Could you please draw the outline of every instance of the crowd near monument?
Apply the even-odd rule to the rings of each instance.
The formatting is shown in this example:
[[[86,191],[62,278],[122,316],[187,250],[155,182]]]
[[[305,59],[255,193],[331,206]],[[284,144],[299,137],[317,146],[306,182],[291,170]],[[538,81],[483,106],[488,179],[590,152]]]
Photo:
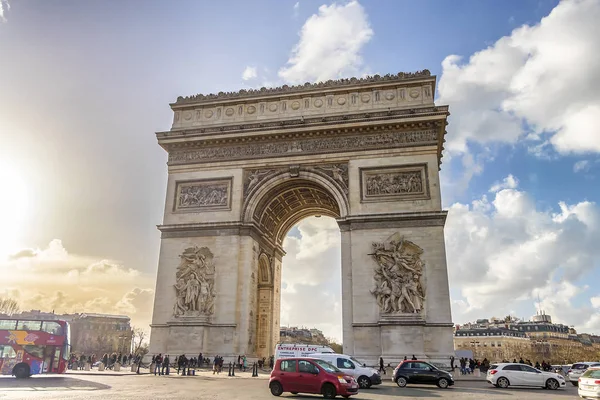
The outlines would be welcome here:
[[[171,106],[174,121],[170,130],[157,133],[158,144],[168,152],[168,180],[164,218],[160,227],[161,243],[150,347],[150,354],[205,354],[231,356],[242,354],[260,358],[269,357],[279,339],[283,241],[290,228],[305,217],[321,215],[335,217],[341,232],[343,351],[375,365],[381,355],[388,360],[401,359],[408,354],[447,365],[453,352],[453,333],[444,242],[445,211],[441,209],[439,174],[449,107],[433,103],[436,79],[425,69],[420,72],[337,80],[304,85],[180,97]]]

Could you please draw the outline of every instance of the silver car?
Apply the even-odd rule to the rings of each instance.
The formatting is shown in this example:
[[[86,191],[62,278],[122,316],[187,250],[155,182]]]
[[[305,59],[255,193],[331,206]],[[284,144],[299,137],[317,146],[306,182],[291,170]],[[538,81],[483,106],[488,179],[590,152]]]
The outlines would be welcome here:
[[[567,378],[574,386],[578,386],[578,380],[588,368],[593,366],[596,367],[600,367],[600,362],[580,362],[573,364],[567,373]]]

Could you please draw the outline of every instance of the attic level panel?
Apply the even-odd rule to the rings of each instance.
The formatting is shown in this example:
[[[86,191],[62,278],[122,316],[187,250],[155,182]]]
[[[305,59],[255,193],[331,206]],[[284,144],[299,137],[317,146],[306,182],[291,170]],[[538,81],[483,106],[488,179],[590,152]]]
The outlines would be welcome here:
[[[201,95],[178,99],[176,103],[171,104],[174,113],[172,130],[175,130],[266,121],[286,120],[307,117],[335,115],[376,110],[408,109],[434,105],[433,96],[435,89],[435,76],[424,75],[417,78],[380,80],[351,85],[340,84],[335,80],[329,85],[312,85],[310,91],[306,91],[299,87],[266,89],[266,91],[245,91],[205,96]]]

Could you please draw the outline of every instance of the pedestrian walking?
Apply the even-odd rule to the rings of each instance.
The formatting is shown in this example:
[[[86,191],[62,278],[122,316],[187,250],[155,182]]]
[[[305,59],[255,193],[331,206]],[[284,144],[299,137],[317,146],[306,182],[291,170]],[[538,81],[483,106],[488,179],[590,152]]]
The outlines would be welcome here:
[[[380,357],[379,362],[379,372],[383,372],[383,374],[386,374],[385,366],[384,365],[384,361],[382,357]]]

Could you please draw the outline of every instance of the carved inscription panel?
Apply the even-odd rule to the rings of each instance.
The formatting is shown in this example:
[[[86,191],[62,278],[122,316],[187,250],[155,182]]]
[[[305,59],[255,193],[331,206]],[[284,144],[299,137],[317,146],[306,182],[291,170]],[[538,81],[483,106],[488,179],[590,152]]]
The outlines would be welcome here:
[[[174,206],[174,211],[185,212],[196,212],[218,210],[227,210],[231,208],[231,192],[232,178],[227,179],[213,180],[204,180],[177,182],[176,191],[176,196]]]
[[[386,201],[409,200],[430,199],[427,175],[427,164],[414,165],[361,169],[361,201]]]

